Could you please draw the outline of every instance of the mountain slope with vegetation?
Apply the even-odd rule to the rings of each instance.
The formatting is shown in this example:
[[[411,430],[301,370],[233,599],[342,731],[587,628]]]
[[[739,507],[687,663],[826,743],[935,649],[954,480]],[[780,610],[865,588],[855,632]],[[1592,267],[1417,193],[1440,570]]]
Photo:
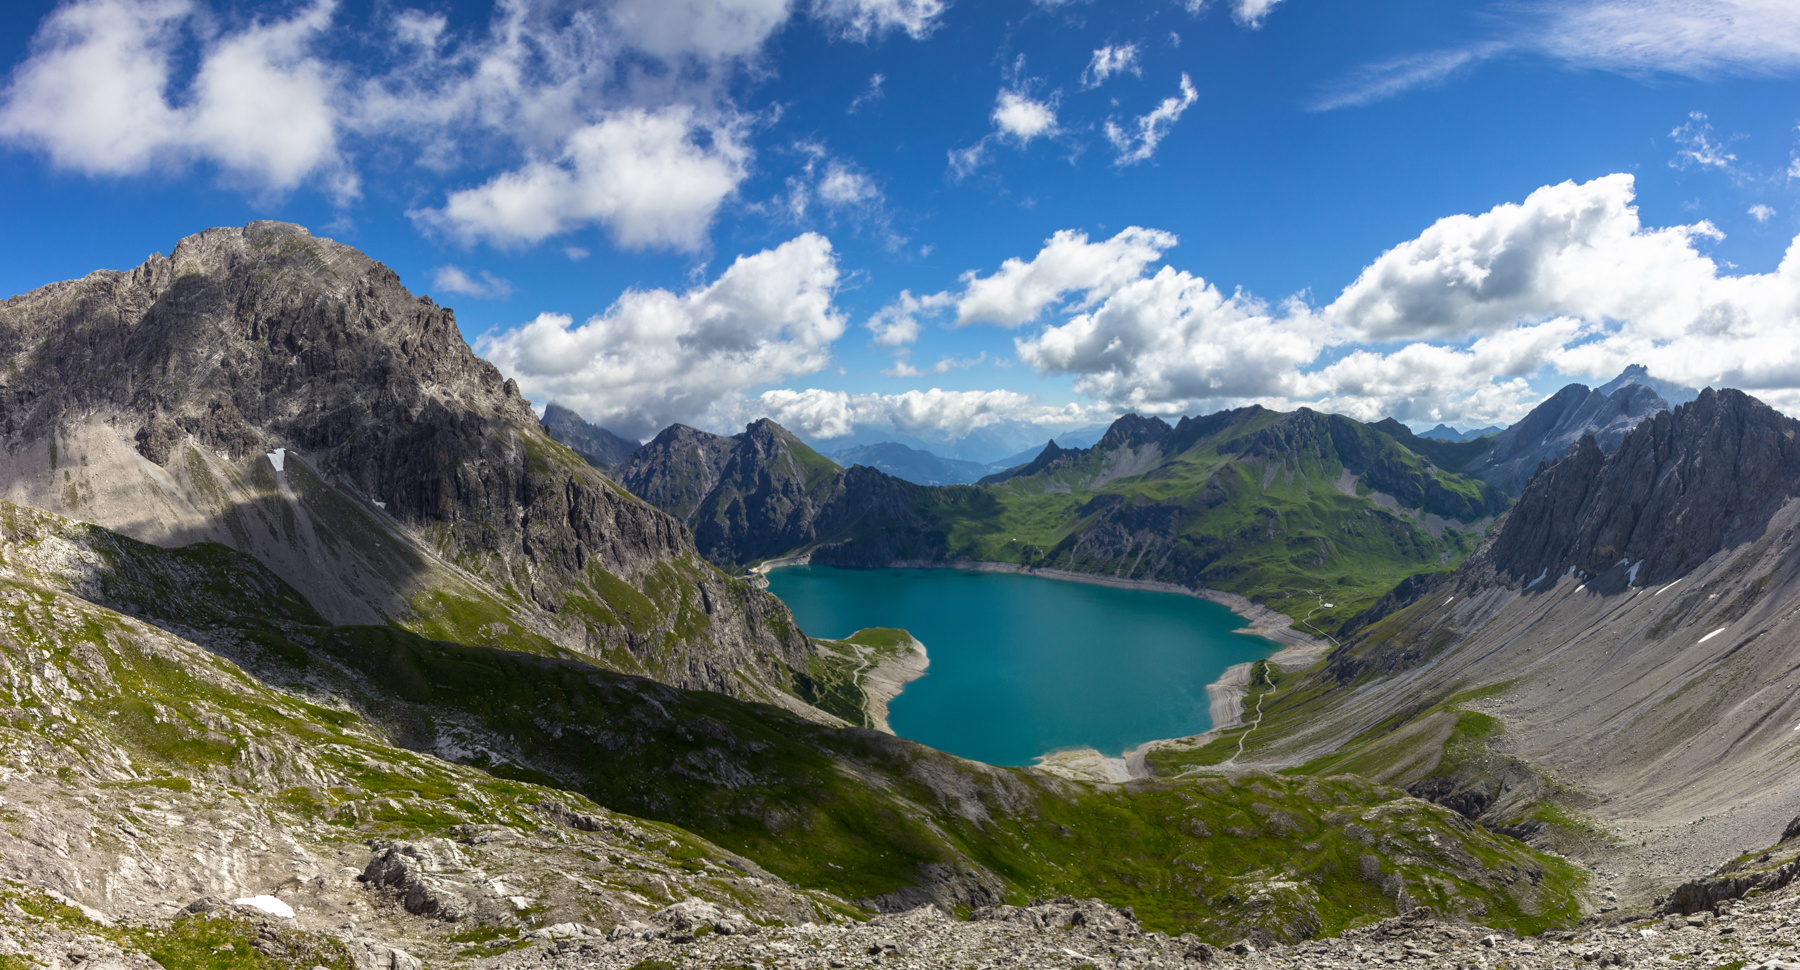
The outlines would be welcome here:
[[[780,602],[724,575],[701,558],[682,524],[628,494],[547,434],[512,382],[470,351],[451,312],[407,291],[392,270],[352,249],[288,224],[260,222],[199,233],[128,272],[100,271],[0,302],[0,445],[0,497],[104,525],[161,546],[213,541],[256,557],[334,623],[398,624],[423,635],[540,651],[573,650],[599,663],[684,685],[777,699],[791,695],[794,670],[812,651]]]
[[[1537,475],[1482,549],[1432,591],[1367,626],[1309,672],[1258,669],[1249,703],[1261,715],[1253,725],[1158,747],[1148,758],[1159,772],[1174,774],[1228,761],[1303,774],[1356,772],[1454,807],[1474,820],[1620,872],[1619,891],[1646,903],[1674,880],[1727,863],[1745,847],[1771,844],[1793,816],[1797,798],[1793,725],[1799,718],[1790,645],[1799,634],[1800,424],[1739,391],[1711,391],[1638,425],[1607,455],[1592,438]]]
[[[15,771],[4,783],[11,820],[35,834],[0,854],[0,878],[36,874],[71,899],[126,917],[148,916],[194,897],[276,893],[317,927],[349,917],[384,939],[446,951],[486,926],[489,940],[570,919],[606,929],[692,895],[775,922],[823,919],[856,907],[977,906],[1069,893],[1133,906],[1151,928],[1291,941],[1420,904],[1525,929],[1567,920],[1577,911],[1578,872],[1395,790],[1344,776],[1298,784],[1259,774],[1103,787],[968,762],[876,731],[826,728],[774,708],[597,669],[573,656],[556,658],[425,639],[395,627],[328,626],[294,589],[249,558],[218,545],[164,549],[37,511],[4,505],[0,509],[0,657],[13,685],[0,735]],[[341,867],[384,873],[386,847],[405,843],[425,875],[346,880]],[[251,838],[239,847],[203,848],[209,827],[228,819]],[[225,854],[173,885],[162,875],[192,851]],[[140,877],[97,880],[123,849]],[[89,820],[112,811],[127,820],[122,843]]]
[[[621,466],[622,484],[690,524],[704,555],[727,568],[800,554],[816,563],[866,567],[912,562],[996,562],[1218,589],[1252,597],[1331,630],[1412,574],[1446,570],[1473,549],[1487,523],[1507,505],[1503,494],[1481,481],[1444,471],[1433,462],[1433,449],[1409,450],[1382,428],[1305,410],[1285,414],[1254,407],[1168,425],[1159,419],[1127,415],[1089,449],[1046,448],[1033,461],[970,486],[922,487],[864,468],[838,469],[766,419],[733,439],[679,427],[668,430]]]

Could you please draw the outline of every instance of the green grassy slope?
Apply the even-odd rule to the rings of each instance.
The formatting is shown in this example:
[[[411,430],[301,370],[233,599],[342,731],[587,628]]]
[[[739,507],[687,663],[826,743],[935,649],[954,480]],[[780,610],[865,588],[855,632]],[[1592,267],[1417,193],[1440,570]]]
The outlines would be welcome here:
[[[342,828],[345,837],[416,835],[471,821],[531,826],[537,804],[556,792],[652,820],[696,859],[737,852],[798,885],[863,900],[982,903],[1071,893],[1136,907],[1147,926],[1228,941],[1248,933],[1283,939],[1334,931],[1417,902],[1524,930],[1574,917],[1580,876],[1565,864],[1465,823],[1457,814],[1350,776],[1296,781],[1263,774],[1098,786],[972,763],[877,732],[825,728],[770,707],[608,671],[581,661],[427,639],[397,627],[328,627],[315,623],[297,596],[251,559],[207,547],[211,603],[132,596],[113,574],[129,572],[151,587],[186,568],[196,551],[131,545],[128,571],[82,551],[119,542],[108,534],[25,512],[40,538],[7,543],[9,579],[0,585],[0,651],[20,650],[14,665],[49,660],[72,672],[102,664],[112,687],[56,706],[71,725],[55,733],[89,765],[112,766],[128,751],[134,777],[171,789],[195,788],[269,800],[268,812]],[[87,594],[166,626],[205,627],[205,639],[244,667],[199,651],[134,648],[155,638],[139,621],[56,593],[94,582]],[[28,751],[41,724],[21,717],[0,724],[0,746]],[[272,689],[269,684],[328,690],[354,711]],[[865,631],[857,645],[877,651],[896,647],[900,631]],[[465,766],[393,746],[454,754]],[[251,752],[280,751],[274,763]]]
[[[1503,495],[1481,481],[1447,472],[1371,425],[1303,410],[1284,414],[1255,407],[1184,421],[1160,440],[1132,450],[1101,443],[1088,450],[1069,451],[1034,472],[985,486],[919,489],[921,512],[942,534],[945,558],[1005,562],[1203,586],[1242,594],[1331,632],[1409,575],[1450,568],[1474,549],[1488,520],[1507,506]],[[852,533],[835,541],[854,545],[860,537]]]
[[[1091,895],[1135,908],[1148,926],[1222,939],[1254,929],[1285,940],[1332,930],[1393,912],[1402,886],[1413,901],[1527,930],[1571,918],[1580,880],[1573,868],[1471,825],[1455,813],[1350,776],[1299,782],[1262,774],[1094,786],[972,763],[876,732],[824,728],[771,708],[543,658],[424,640],[387,628],[334,628],[311,636],[311,648],[387,687],[386,716],[431,736],[457,729],[510,739],[512,761],[490,769],[570,786],[603,805],[675,824],[755,860],[790,881],[857,899],[923,899],[921,884],[967,903],[1060,894]]]

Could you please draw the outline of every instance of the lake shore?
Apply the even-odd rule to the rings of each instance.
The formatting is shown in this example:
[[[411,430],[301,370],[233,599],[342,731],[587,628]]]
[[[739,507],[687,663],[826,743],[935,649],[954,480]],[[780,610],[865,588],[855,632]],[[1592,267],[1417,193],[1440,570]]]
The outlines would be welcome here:
[[[861,686],[865,696],[865,709],[875,729],[891,735],[895,734],[888,722],[889,703],[901,693],[905,685],[924,676],[929,666],[929,657],[925,646],[914,637],[905,651],[895,656],[883,659],[866,672],[861,679]]]
[[[1149,580],[1136,580],[1057,569],[1033,568],[1018,564],[978,561],[897,561],[881,568],[910,569],[945,569],[1036,576],[1053,580],[1184,595],[1218,603],[1249,622],[1249,626],[1233,632],[1260,637],[1282,645],[1267,661],[1287,671],[1302,670],[1321,660],[1333,643],[1294,629],[1295,619],[1234,593]],[[1153,776],[1145,755],[1160,744],[1202,745],[1218,732],[1240,726],[1254,663],[1230,665],[1207,689],[1212,728],[1198,735],[1148,741],[1117,756],[1108,756],[1092,748],[1063,749],[1038,756],[1034,767],[1065,778],[1108,782]],[[810,553],[767,561],[750,570],[760,579],[773,568],[810,564]],[[909,681],[923,675],[923,669],[901,681],[881,701],[879,722],[885,731],[887,705]]]

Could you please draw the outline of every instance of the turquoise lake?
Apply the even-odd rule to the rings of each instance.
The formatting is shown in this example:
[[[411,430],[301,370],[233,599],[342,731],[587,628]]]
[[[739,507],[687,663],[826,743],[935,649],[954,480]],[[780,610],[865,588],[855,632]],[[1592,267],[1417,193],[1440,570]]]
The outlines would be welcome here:
[[[929,670],[890,704],[890,724],[898,735],[959,755],[996,765],[1026,765],[1045,752],[1072,747],[1092,747],[1112,757],[1149,740],[1195,734],[1211,728],[1206,687],[1230,665],[1269,657],[1278,646],[1262,638],[1238,633],[1248,623],[1220,605],[1184,595],[1090,585],[1023,575],[940,569],[853,570],[800,565],[770,571],[770,590],[790,606],[804,631],[818,638],[841,638],[866,627],[904,627],[927,646]]]

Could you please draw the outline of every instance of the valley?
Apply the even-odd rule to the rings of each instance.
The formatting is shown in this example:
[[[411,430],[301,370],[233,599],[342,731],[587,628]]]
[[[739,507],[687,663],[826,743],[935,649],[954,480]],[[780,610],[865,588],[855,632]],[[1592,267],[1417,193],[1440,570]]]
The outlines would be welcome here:
[[[1795,803],[1791,641],[1800,425],[1738,391],[1657,388],[1640,369],[1599,390],[1572,384],[1509,429],[1460,442],[1418,437],[1400,423],[1252,406],[1175,421],[1126,414],[1086,448],[1052,446],[978,483],[925,487],[859,464],[845,469],[767,418],[730,437],[674,425],[640,446],[547,406],[544,418],[460,337],[452,312],[408,291],[382,263],[294,225],[262,222],[198,233],[129,272],[100,271],[0,303],[0,496],[0,968],[59,964],[357,970],[483,967],[889,963],[913,951],[1198,964],[1399,934],[1577,934],[1730,906],[1734,893],[1776,891]],[[1065,743],[1114,751],[1149,740],[1124,780],[1033,758]],[[1202,594],[1257,617],[1259,633],[1310,649],[1282,653]],[[869,585],[858,598],[804,588],[807,576]],[[1077,701],[1138,721],[1081,722]]]

